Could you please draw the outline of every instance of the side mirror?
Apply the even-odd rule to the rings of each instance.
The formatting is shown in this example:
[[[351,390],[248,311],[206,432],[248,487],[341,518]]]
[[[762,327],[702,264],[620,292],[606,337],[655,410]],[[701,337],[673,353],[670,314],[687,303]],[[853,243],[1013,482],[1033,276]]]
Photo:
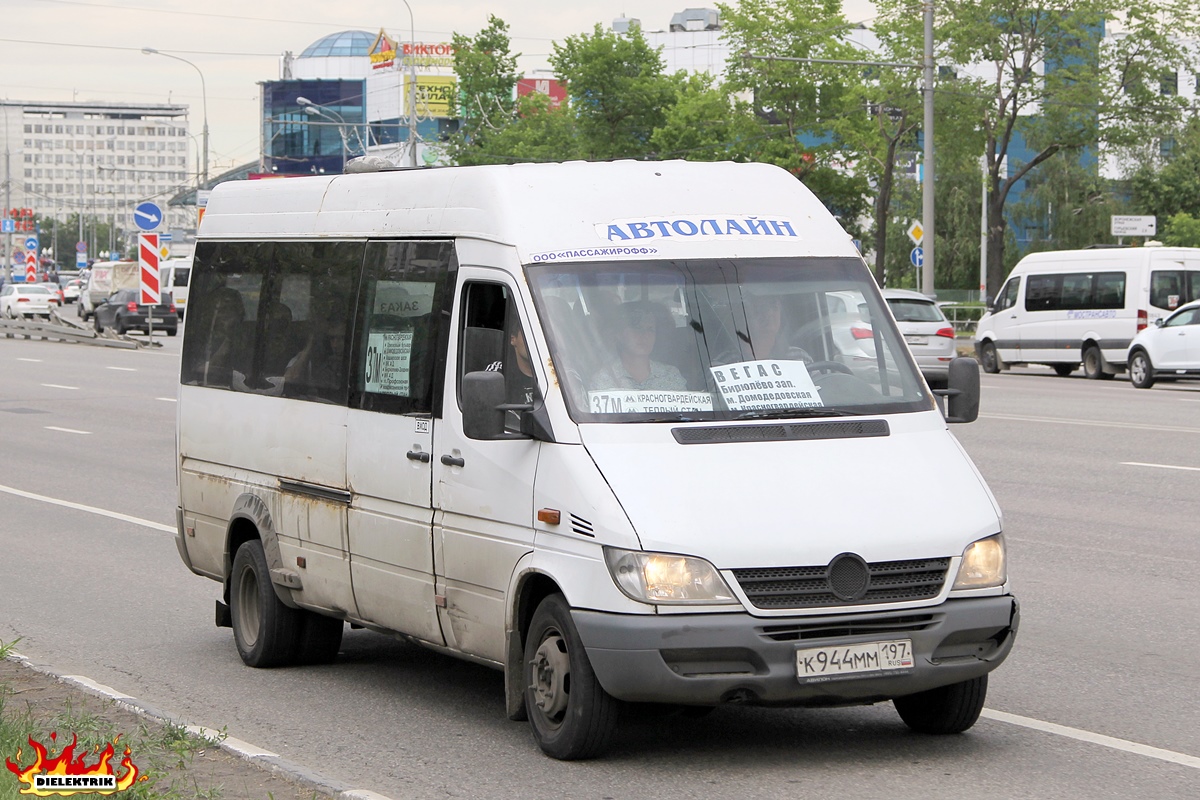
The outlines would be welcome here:
[[[1160,317],[1160,318],[1155,319],[1154,323],[1156,327],[1160,328],[1164,326],[1165,322],[1164,318]]]
[[[478,371],[468,373],[462,377],[461,390],[464,434],[469,438],[486,440],[504,438],[504,410],[500,408],[505,402],[505,385],[503,373],[498,372]]]
[[[987,311],[990,312],[994,311],[994,304],[995,298],[989,295],[985,296],[985,306]]]
[[[944,413],[947,423],[969,423],[977,420],[980,400],[980,389],[979,366],[976,359],[969,357],[956,357],[949,365],[948,389],[942,390],[935,390],[935,394],[945,398],[946,406]]]

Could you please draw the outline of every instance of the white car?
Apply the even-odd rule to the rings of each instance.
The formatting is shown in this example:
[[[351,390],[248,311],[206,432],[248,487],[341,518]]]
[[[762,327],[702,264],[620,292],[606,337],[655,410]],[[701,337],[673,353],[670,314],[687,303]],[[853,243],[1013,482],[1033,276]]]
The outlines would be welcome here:
[[[49,318],[52,304],[57,305],[57,298],[47,287],[35,284],[29,285],[9,282],[0,292],[0,314],[6,318],[42,316]]]
[[[925,378],[933,388],[944,388],[948,382],[949,364],[956,355],[956,340],[953,326],[933,300],[919,292],[903,289],[884,289],[882,293],[912,354]]]
[[[71,303],[75,302],[79,299],[84,282],[79,279],[72,279],[66,283],[63,289],[64,299],[66,303]]]
[[[1184,304],[1167,318],[1155,320],[1154,324],[1140,331],[1131,342],[1127,365],[1131,381],[1136,388],[1150,388],[1158,379],[1200,378],[1200,300]]]

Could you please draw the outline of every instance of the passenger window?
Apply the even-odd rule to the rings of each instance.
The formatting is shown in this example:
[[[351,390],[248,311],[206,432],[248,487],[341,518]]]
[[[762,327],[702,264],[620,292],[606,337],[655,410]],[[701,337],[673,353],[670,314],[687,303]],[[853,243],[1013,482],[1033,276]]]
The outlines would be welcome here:
[[[1182,296],[1182,280],[1184,272],[1171,270],[1173,271],[1153,271],[1151,275],[1150,304],[1155,307],[1169,310],[1173,310],[1186,301]]]
[[[540,402],[542,396],[539,388],[527,339],[510,289],[502,284],[475,282],[463,286],[461,327],[459,338],[460,358],[457,373],[460,391],[462,377],[470,372],[489,371],[502,373],[505,381],[505,404],[520,406],[532,406]],[[519,432],[521,410],[511,409],[505,415],[505,429],[511,432]]]
[[[452,285],[456,268],[453,244],[447,241],[397,241],[393,242],[370,242],[367,247],[362,292],[362,310],[356,349],[358,355],[354,389],[354,405],[363,409],[391,413],[432,413],[438,363],[444,364],[446,342],[443,326],[447,287]]]

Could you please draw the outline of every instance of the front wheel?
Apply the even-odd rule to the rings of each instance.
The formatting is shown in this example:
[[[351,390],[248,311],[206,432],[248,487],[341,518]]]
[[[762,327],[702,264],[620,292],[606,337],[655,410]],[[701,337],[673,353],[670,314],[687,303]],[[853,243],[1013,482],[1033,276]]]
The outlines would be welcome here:
[[[565,597],[554,593],[543,600],[535,612],[525,640],[523,672],[528,716],[535,741],[548,756],[564,760],[584,759],[599,755],[608,747],[615,733],[618,715],[618,702],[605,692],[593,672],[574,624]]]
[[[1151,388],[1155,381],[1155,375],[1153,367],[1147,353],[1141,350],[1137,350],[1130,357],[1128,367],[1130,378],[1134,387],[1142,389]]]
[[[990,374],[997,374],[1001,371],[999,358],[994,343],[987,341],[980,346],[981,365],[984,372]]]
[[[302,619],[300,613],[282,603],[276,595],[270,579],[269,570],[261,542],[256,539],[242,544],[237,550],[230,579],[230,609],[235,642],[240,656],[248,666],[257,667],[285,666],[294,662]]]
[[[100,321],[98,316],[93,316],[93,326],[96,333],[103,333],[103,328]]]
[[[985,703],[988,680],[986,674],[977,678],[911,695],[894,699],[893,703],[901,718],[909,728],[916,732],[939,735],[956,734],[971,728],[979,717]]]

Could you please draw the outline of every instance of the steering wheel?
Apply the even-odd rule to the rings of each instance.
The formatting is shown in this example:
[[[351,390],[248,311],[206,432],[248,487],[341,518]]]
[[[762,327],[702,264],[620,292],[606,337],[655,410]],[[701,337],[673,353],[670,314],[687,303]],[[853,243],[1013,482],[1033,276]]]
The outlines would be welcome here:
[[[834,361],[827,360],[825,361],[818,361],[808,364],[807,368],[810,373],[829,372],[838,372],[853,375],[853,371],[847,365]]]

